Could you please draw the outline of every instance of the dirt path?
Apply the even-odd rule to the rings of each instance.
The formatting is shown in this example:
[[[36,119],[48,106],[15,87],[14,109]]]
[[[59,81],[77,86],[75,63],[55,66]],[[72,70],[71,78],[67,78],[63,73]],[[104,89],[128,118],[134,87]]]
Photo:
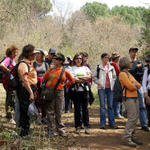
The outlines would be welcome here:
[[[70,113],[64,114],[63,115],[63,122],[64,122],[66,126],[66,130],[68,134],[68,137],[64,138],[57,136],[52,139],[48,139],[45,135],[48,133],[44,131],[46,126],[34,125],[31,126],[31,130],[34,130],[35,133],[32,132],[29,140],[26,140],[22,139],[22,145],[26,145],[27,150],[31,148],[34,150],[50,150],[54,149],[63,150],[132,150],[150,150],[150,132],[145,132],[141,130],[140,129],[139,123],[138,122],[137,129],[137,134],[139,138],[139,139],[145,144],[141,146],[137,146],[137,148],[132,148],[122,145],[121,138],[126,120],[122,120],[116,119],[117,124],[120,128],[116,130],[107,128],[106,130],[103,130],[99,128],[99,110],[98,106],[92,106],[92,108],[89,108],[90,116],[90,126],[91,126],[90,130],[91,134],[90,135],[86,135],[83,130],[81,130],[81,134],[79,135],[75,133],[75,131],[73,123],[73,109]],[[5,95],[4,90],[3,90],[0,85],[0,116],[1,118],[0,123],[3,123],[3,128],[8,128],[12,130],[15,130],[15,126],[9,123],[5,118],[4,105],[4,101]],[[21,150],[23,149],[18,149]]]

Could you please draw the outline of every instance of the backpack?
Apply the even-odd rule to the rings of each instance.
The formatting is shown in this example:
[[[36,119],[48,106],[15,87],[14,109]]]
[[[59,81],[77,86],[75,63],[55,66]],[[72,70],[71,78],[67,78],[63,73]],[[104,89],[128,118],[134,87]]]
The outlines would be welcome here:
[[[4,70],[0,68],[0,83],[4,83],[3,82],[2,78],[5,73],[5,71]],[[8,64],[7,68],[9,68],[12,62],[10,58],[9,66]],[[0,63],[2,63],[5,59],[7,57],[4,57]]]
[[[113,92],[113,100],[117,102],[122,102],[123,98],[123,91],[125,88],[125,100],[126,98],[126,87],[125,86],[122,88],[119,78],[119,77],[118,75],[115,81]]]
[[[98,64],[97,67],[97,79],[99,79],[100,69]]]
[[[28,64],[24,61],[20,61],[19,63],[15,65],[9,73],[5,74],[4,73],[2,78],[3,82],[3,86],[6,91],[11,91],[16,90],[20,82],[19,80],[18,71],[18,67],[20,63],[25,63],[26,64],[28,68],[28,73],[30,70],[30,68]]]

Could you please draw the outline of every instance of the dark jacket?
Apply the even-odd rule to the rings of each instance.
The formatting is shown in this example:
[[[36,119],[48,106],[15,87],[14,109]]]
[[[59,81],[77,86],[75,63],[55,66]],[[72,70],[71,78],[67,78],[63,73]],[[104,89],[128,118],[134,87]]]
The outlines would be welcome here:
[[[131,62],[132,64],[132,69],[129,70],[129,72],[133,75],[131,76],[135,76],[134,77],[140,84],[142,81],[142,80],[144,72],[144,64],[139,60],[135,60],[137,61]],[[142,64],[142,67],[138,68],[140,67],[137,67],[138,64]]]

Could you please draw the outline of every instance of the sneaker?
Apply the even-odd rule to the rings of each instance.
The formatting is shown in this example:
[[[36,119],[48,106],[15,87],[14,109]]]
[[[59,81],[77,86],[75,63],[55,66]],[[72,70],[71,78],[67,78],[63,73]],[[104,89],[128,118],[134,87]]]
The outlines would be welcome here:
[[[77,127],[76,129],[76,133],[79,134],[80,134],[80,127]]]
[[[62,132],[58,134],[61,135],[59,136],[65,137],[68,135],[64,132]]]
[[[119,115],[114,118],[118,119],[124,119],[124,117],[120,115]]]
[[[117,125],[110,125],[108,126],[112,129],[119,129]]]
[[[85,128],[85,134],[90,134],[90,132],[88,128],[86,126]]]
[[[84,129],[84,125],[82,124],[80,128],[80,129]]]
[[[147,126],[143,126],[141,129],[144,131],[149,132],[149,128]]]
[[[131,147],[136,147],[137,146],[136,143],[135,143],[131,140],[123,140],[123,144]]]
[[[9,123],[10,122],[12,124],[16,125],[16,123],[14,119],[10,119]]]
[[[143,145],[143,143],[136,138],[132,138],[132,141],[138,145]]]

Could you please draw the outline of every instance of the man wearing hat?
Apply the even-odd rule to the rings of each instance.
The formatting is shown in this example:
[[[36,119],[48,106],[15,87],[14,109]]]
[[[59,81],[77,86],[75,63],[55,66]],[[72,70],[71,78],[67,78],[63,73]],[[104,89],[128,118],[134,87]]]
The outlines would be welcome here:
[[[129,71],[139,83],[142,83],[142,81],[144,70],[144,65],[141,61],[136,58],[136,55],[138,51],[138,48],[130,48],[129,50],[130,60],[131,58],[132,67]],[[141,129],[145,131],[149,131],[149,129],[147,123],[147,118],[145,104],[144,100],[144,96],[142,86],[141,88],[137,90],[138,94],[139,106],[139,114],[141,126],[142,127]]]
[[[52,60],[55,54],[56,54],[56,50],[52,48],[50,48],[48,54],[48,58],[45,59],[45,62],[48,63],[49,66],[52,65]]]

